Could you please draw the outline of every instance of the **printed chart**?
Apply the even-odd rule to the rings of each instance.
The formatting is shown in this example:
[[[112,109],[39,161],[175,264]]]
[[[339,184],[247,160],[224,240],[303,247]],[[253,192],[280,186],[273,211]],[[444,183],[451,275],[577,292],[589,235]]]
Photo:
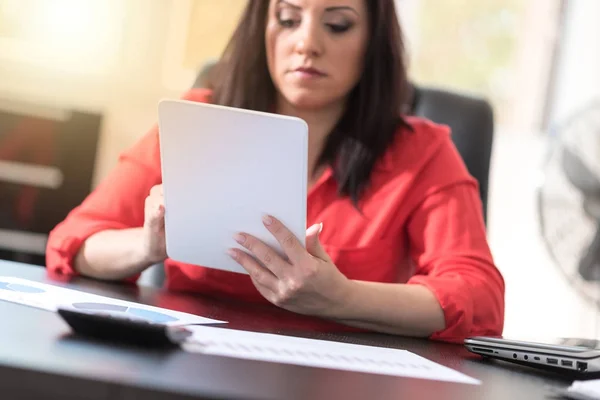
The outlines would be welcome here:
[[[125,313],[132,317],[143,319],[149,322],[170,325],[211,324],[224,322],[185,313],[140,304],[87,293],[52,285],[35,282],[17,278],[0,276],[0,300],[8,301],[51,311],[56,311],[58,307],[74,308],[91,312],[120,314]]]
[[[481,384],[478,380],[405,350],[401,350],[328,341],[293,337],[203,326],[190,327],[194,335],[182,347],[187,351],[229,357],[297,365],[387,375],[408,377],[471,384]]]

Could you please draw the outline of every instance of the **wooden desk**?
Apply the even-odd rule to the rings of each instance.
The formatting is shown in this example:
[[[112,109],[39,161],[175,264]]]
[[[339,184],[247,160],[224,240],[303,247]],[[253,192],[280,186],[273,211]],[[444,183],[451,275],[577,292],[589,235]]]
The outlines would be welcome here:
[[[62,285],[84,291],[229,321],[232,328],[281,333],[313,338],[405,349],[481,380],[483,384],[478,386],[346,372],[186,353],[179,350],[146,350],[91,341],[70,336],[70,329],[57,314],[0,300],[0,399],[144,399],[230,398],[247,399],[441,399],[479,399],[548,398],[548,387],[565,387],[571,383],[549,374],[499,362],[486,362],[468,352],[461,346],[380,334],[339,332],[311,332],[302,329],[313,321],[309,317],[293,323],[288,312],[271,307],[261,307],[183,294],[176,294],[152,288],[103,283],[80,278],[65,283],[51,280],[42,267],[0,261],[0,274]]]

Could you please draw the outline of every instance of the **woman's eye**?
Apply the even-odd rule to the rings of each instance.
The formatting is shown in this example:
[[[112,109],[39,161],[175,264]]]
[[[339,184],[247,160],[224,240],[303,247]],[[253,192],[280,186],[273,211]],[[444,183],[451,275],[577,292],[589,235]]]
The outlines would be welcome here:
[[[347,24],[327,24],[328,28],[334,33],[341,33],[345,32],[351,28],[351,25]]]
[[[296,25],[299,21],[298,15],[294,15],[297,14],[289,10],[285,9],[280,11],[276,14],[276,16],[278,21],[281,26],[286,27],[292,27]]]
[[[296,23],[296,21],[292,19],[284,19],[280,18],[279,21],[280,25],[284,27],[293,27]]]

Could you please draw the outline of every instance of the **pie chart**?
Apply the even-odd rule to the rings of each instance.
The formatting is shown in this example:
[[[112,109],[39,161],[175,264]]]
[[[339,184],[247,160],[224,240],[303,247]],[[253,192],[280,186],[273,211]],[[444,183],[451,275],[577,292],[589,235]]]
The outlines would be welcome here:
[[[163,324],[178,321],[178,318],[155,311],[134,307],[113,304],[94,302],[78,302],[71,304],[74,308],[93,312],[106,313],[125,313],[137,318],[140,318],[152,323]]]
[[[151,323],[164,324],[180,321],[178,318],[168,314],[133,305],[133,306],[110,303],[90,301],[89,302],[79,301],[71,302],[72,300],[64,299],[66,305],[70,303],[73,308],[83,310],[94,313],[121,314],[125,314],[134,319],[140,319]],[[55,300],[51,298],[45,298],[47,290],[26,284],[0,281],[0,291],[21,293],[25,295],[32,295],[31,298],[46,303],[51,303]],[[35,296],[40,294],[41,297]],[[23,296],[28,298],[30,296]]]
[[[38,288],[30,286],[13,283],[1,282],[0,280],[0,290],[4,290],[23,293],[28,293],[35,294],[44,293],[47,292],[43,289]]]

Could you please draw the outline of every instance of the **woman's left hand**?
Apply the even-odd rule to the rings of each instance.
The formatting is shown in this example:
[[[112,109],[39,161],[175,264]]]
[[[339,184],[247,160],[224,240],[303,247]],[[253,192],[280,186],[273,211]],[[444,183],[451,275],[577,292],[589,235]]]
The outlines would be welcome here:
[[[231,249],[230,254],[249,274],[258,291],[273,304],[293,312],[324,317],[338,317],[346,301],[350,281],[339,271],[321,245],[318,236],[322,228],[321,224],[311,226],[306,233],[306,246],[303,246],[293,233],[274,217],[266,216],[263,220],[264,225],[277,240],[285,253],[287,261],[272,248],[253,236],[245,233],[238,233],[234,239],[244,247],[250,254],[238,249]]]

